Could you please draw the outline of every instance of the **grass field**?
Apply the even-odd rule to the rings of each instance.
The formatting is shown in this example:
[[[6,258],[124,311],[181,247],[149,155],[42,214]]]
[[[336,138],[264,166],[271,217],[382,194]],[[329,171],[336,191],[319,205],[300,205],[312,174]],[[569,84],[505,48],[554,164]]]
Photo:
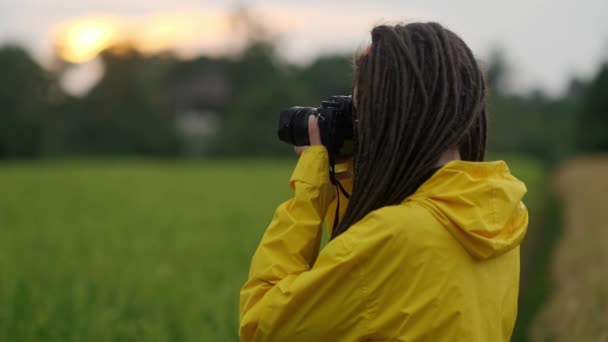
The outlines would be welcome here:
[[[605,198],[608,193],[608,157],[578,158],[564,165],[554,177],[555,186],[564,205],[564,232],[555,252],[552,268],[553,291],[541,314],[534,324],[534,341],[579,341],[608,342],[608,212]]]
[[[0,341],[237,341],[238,290],[245,280],[251,255],[277,204],[291,196],[288,181],[294,161],[251,161],[177,162],[114,161],[110,162],[53,162],[0,164]],[[535,184],[543,177],[535,163],[511,162],[513,172],[529,183],[531,207],[535,207]]]

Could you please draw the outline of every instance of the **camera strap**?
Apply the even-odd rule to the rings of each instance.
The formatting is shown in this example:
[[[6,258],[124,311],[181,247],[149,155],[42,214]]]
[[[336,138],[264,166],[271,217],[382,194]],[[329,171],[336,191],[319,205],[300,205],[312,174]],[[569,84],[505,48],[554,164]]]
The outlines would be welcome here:
[[[333,224],[332,235],[339,223],[340,203],[340,191],[344,196],[345,198],[350,199],[350,194],[346,192],[346,191],[336,176],[335,165],[335,161],[332,153],[329,154],[330,168],[330,179],[332,184],[336,186],[336,206],[334,220]]]

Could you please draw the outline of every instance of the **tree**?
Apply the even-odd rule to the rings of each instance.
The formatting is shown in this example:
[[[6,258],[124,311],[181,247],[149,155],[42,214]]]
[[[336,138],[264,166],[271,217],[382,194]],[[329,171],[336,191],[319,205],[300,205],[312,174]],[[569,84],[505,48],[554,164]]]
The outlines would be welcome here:
[[[485,75],[488,87],[492,93],[504,95],[508,89],[510,79],[509,74],[513,71],[507,61],[505,51],[500,48],[494,48],[491,52],[487,63],[480,63],[482,66],[485,64]]]
[[[44,122],[48,120],[54,94],[57,95],[58,87],[51,75],[41,68],[28,54],[24,49],[14,46],[5,46],[0,48],[0,71],[2,75],[2,82],[0,82],[0,158],[30,157],[39,155],[41,151],[41,142],[44,130]]]
[[[608,152],[608,78],[608,63],[603,65],[598,74],[589,86],[583,101],[583,107],[578,125],[577,138],[577,146],[581,152]]]
[[[102,55],[105,66],[105,75],[83,100],[76,102],[74,112],[69,120],[72,128],[68,133],[66,148],[72,153],[83,154],[122,155],[175,155],[179,148],[175,122],[174,94],[167,76],[175,62],[171,57],[145,57],[129,46],[121,46],[109,50]]]

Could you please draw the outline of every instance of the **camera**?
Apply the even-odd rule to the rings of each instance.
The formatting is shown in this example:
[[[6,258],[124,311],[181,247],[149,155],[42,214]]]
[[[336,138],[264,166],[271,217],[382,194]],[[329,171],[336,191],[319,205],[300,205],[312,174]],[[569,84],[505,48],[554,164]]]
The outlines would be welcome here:
[[[353,155],[353,146],[354,120],[352,100],[352,96],[331,96],[327,101],[323,101],[319,107],[292,107],[281,111],[279,117],[278,136],[280,140],[295,146],[300,146],[309,145],[308,126],[308,119],[311,114],[317,117],[322,142],[329,152],[330,156],[347,155]]]

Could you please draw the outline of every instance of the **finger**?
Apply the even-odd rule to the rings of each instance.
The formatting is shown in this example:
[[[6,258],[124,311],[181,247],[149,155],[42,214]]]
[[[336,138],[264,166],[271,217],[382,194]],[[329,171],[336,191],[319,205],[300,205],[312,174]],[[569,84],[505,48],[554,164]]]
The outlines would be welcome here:
[[[308,127],[309,139],[310,145],[321,145],[322,143],[320,135],[320,131],[319,129],[317,117],[314,115],[310,115],[308,121]]]
[[[294,146],[294,150],[297,155],[301,155],[309,146]]]

